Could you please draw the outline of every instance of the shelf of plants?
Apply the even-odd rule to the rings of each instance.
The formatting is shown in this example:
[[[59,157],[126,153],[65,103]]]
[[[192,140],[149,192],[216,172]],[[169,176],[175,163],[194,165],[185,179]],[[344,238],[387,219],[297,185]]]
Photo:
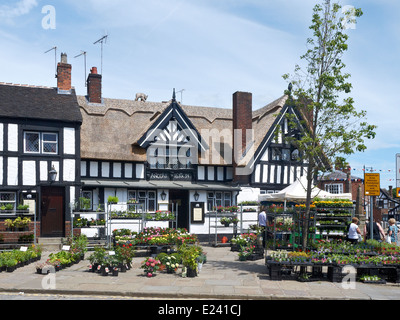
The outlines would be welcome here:
[[[132,268],[132,259],[135,254],[135,249],[150,249],[150,255],[142,262],[141,267],[144,271],[144,276],[153,277],[158,272],[166,271],[168,273],[173,273],[177,272],[178,268],[182,266],[182,276],[189,277],[197,275],[206,259],[206,256],[201,247],[197,245],[197,237],[188,233],[186,229],[160,228],[149,227],[140,232],[133,232],[127,229],[113,230],[113,245],[112,249],[96,248],[89,258],[90,264],[89,271],[98,273],[103,276],[118,276],[118,272],[125,272]],[[170,252],[161,250],[152,251],[153,248],[169,248]]]
[[[209,226],[209,243],[215,246],[219,245],[222,241],[218,241],[218,235],[221,234],[218,230],[224,229],[223,235],[228,233],[234,236],[238,235],[237,234],[237,225],[239,221],[238,216],[238,212],[239,208],[236,206],[225,207],[219,206],[221,207],[216,207],[214,211],[210,211],[204,215],[208,218]],[[212,241],[212,237],[214,238]]]
[[[354,215],[354,211],[352,202],[348,201],[314,201],[315,232],[315,236],[317,239],[322,237],[329,238],[337,237],[344,239],[347,234],[347,230],[348,226],[351,222],[351,220]]]
[[[176,226],[178,217],[177,213],[159,210],[151,213],[143,211],[143,204],[139,203],[136,199],[131,199],[126,203],[118,203],[118,197],[112,203],[109,198],[108,207],[109,216],[108,231],[108,235],[111,236],[114,229],[122,229],[132,225],[135,232],[143,232],[148,227],[172,228]]]
[[[281,249],[292,250],[294,245],[292,234],[295,226],[294,222],[294,218],[292,213],[286,213],[272,212],[268,211],[266,215],[267,215],[267,225],[265,229],[264,238],[265,236],[266,249],[276,250],[277,249]]]
[[[312,249],[307,252],[289,252],[284,250],[272,251],[266,259],[270,277],[274,280],[279,280],[283,279],[283,270],[292,278],[299,278],[303,279],[317,276],[318,280],[327,279],[334,282],[341,282],[344,275],[342,269],[346,266],[351,266],[357,270],[357,276],[358,280],[364,275],[379,276],[383,277],[387,281],[400,283],[400,247],[391,244],[383,243],[368,239],[365,243],[353,244],[340,240],[318,240],[312,243]],[[303,268],[300,274],[295,270],[300,267],[312,267],[312,275],[307,274]],[[322,271],[322,267],[327,267],[327,274],[323,276]]]

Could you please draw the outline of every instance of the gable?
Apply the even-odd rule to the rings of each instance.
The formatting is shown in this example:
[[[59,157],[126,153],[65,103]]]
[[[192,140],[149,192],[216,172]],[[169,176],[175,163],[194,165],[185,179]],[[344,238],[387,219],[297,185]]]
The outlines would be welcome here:
[[[145,133],[137,142],[140,147],[145,149],[149,147],[150,144],[160,140],[167,142],[187,142],[189,141],[197,145],[200,152],[204,152],[208,149],[208,145],[204,142],[196,128],[187,116],[175,98],[175,90],[174,93],[173,98],[171,103]]]

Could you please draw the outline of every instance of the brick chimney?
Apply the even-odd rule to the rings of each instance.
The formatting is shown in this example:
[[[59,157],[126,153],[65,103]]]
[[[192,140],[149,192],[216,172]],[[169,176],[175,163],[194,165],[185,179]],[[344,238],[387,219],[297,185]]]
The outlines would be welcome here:
[[[90,103],[102,103],[102,77],[101,75],[97,73],[97,67],[93,67],[88,77],[87,82],[87,98]]]
[[[242,184],[249,184],[250,180],[250,175],[237,174],[238,163],[246,151],[246,149],[250,144],[250,142],[246,142],[251,138],[253,138],[246,135],[246,129],[252,129],[252,94],[247,92],[235,92],[233,95],[233,162],[234,176],[233,181]]]
[[[61,62],[58,63],[57,68],[57,86],[59,93],[68,92],[70,92],[72,88],[71,81],[71,74],[72,68],[71,64],[68,64],[67,59],[67,54],[65,53],[61,53]]]

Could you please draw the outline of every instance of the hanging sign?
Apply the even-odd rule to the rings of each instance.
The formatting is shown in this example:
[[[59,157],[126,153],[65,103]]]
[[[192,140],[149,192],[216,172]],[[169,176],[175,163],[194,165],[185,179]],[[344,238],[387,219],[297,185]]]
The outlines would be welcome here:
[[[379,196],[380,194],[380,177],[379,173],[365,173],[364,177],[365,191],[365,195],[368,196]]]

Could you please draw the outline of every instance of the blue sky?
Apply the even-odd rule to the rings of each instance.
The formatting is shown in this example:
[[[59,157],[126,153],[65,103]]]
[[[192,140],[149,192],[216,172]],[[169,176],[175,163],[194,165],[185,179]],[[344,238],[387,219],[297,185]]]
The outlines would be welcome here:
[[[69,61],[73,66],[73,83],[79,95],[86,94],[83,57],[73,58],[83,50],[87,52],[87,73],[92,66],[100,67],[100,45],[92,44],[104,35],[109,34],[108,41],[104,46],[103,71],[103,97],[134,99],[136,92],[147,93],[150,101],[165,101],[171,98],[173,87],[178,91],[185,89],[176,96],[185,104],[229,108],[232,104],[232,94],[236,91],[248,91],[253,93],[253,110],[258,109],[281,96],[287,84],[282,78],[283,73],[293,73],[295,64],[300,63],[300,56],[306,52],[306,40],[309,35],[313,5],[321,1],[310,0],[130,0],[1,0],[0,5],[0,82],[55,86],[54,52],[43,54],[49,49],[57,45],[57,60],[62,52],[67,52]],[[348,158],[354,175],[363,177],[363,167],[372,168],[381,174],[381,187],[396,186],[395,175],[395,155],[400,152],[400,143],[398,135],[400,108],[397,97],[399,83],[400,23],[400,0],[342,0],[340,4],[363,8],[364,15],[359,19],[356,29],[349,30],[349,50],[343,58],[347,66],[346,71],[352,75],[353,90],[351,94],[357,108],[368,111],[368,122],[378,126],[376,139],[367,142],[367,152],[356,154]],[[43,29],[42,21],[47,15],[41,11],[45,5],[52,5],[55,9],[55,29]]]

